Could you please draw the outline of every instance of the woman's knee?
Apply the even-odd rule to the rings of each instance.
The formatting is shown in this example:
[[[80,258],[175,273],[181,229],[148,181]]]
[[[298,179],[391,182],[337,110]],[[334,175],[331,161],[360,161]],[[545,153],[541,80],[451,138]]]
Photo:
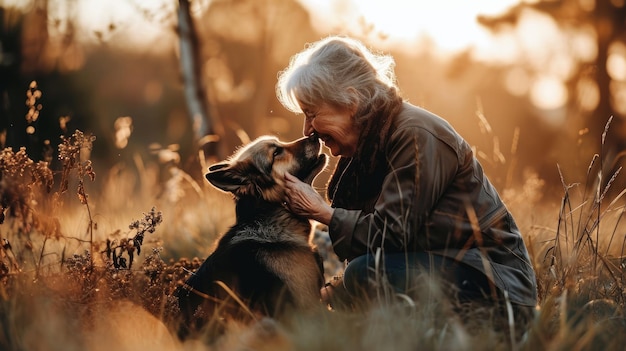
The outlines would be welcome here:
[[[448,258],[426,252],[408,253],[393,253],[382,256],[380,260],[376,260],[374,256],[368,254],[357,257],[348,264],[344,272],[344,286],[350,294],[357,295],[364,292],[370,293],[382,288],[389,288],[398,293],[408,293],[421,286],[425,279],[433,283],[437,282],[442,284],[442,288],[450,289],[449,294],[458,294],[461,299],[466,298],[470,300],[481,299],[491,285],[485,275],[475,269]]]
[[[365,291],[370,283],[370,277],[374,268],[371,264],[370,255],[363,255],[352,259],[344,270],[343,279],[343,285],[350,294],[355,295],[360,295]]]
[[[357,257],[348,264],[344,272],[344,285],[347,291],[355,296],[364,293],[368,294],[383,288],[390,288],[396,292],[404,293],[407,288],[407,284],[415,279],[425,268],[428,269],[429,261],[427,253],[413,253],[412,255],[400,254],[387,254],[382,256],[380,260],[376,260],[374,256],[368,254]]]

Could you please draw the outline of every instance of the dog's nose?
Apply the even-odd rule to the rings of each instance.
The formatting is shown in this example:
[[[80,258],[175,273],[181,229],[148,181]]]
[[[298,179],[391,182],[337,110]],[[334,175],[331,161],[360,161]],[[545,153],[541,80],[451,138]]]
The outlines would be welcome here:
[[[313,132],[308,135],[309,140],[313,141],[317,141],[319,139],[319,135],[315,132]]]

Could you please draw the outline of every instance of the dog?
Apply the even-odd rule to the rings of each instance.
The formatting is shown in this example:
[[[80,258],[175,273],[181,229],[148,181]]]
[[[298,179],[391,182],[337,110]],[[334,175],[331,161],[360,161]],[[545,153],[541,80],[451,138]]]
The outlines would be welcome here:
[[[320,291],[324,282],[322,258],[310,241],[312,226],[308,219],[294,215],[283,205],[284,191],[284,175],[287,171],[309,185],[327,165],[329,159],[321,150],[321,143],[317,136],[311,135],[286,144],[273,137],[265,136],[257,139],[241,149],[225,161],[210,166],[205,177],[216,188],[234,194],[235,202],[236,223],[219,239],[217,246],[200,267],[178,290],[177,294],[184,327],[178,334],[183,338],[190,332],[197,331],[211,321],[232,318],[239,320],[253,320],[260,316],[278,318],[285,315],[286,311],[309,309],[320,303]]]

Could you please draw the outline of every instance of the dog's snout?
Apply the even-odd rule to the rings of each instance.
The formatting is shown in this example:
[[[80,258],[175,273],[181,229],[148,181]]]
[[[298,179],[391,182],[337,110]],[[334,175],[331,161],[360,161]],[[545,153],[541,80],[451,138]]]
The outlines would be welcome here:
[[[319,135],[315,132],[313,132],[308,135],[309,140],[313,141],[317,141],[319,139]]]

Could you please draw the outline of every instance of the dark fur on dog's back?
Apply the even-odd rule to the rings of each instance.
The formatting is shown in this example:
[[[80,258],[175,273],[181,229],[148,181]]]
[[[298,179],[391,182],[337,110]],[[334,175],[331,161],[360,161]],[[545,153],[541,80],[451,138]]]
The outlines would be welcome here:
[[[326,156],[319,153],[321,147],[317,138],[309,137],[287,144],[274,139],[260,138],[239,152],[230,160],[210,167],[207,178],[215,187],[234,193],[236,202],[236,222],[219,241],[215,250],[178,291],[179,305],[185,323],[182,334],[198,329],[213,318],[230,317],[242,320],[253,318],[257,315],[280,317],[289,310],[310,308],[319,303],[321,287],[323,283],[323,268],[321,258],[310,244],[311,224],[309,220],[292,214],[281,204],[284,172],[291,172],[309,184],[326,164]],[[241,306],[237,298],[246,305]]]

